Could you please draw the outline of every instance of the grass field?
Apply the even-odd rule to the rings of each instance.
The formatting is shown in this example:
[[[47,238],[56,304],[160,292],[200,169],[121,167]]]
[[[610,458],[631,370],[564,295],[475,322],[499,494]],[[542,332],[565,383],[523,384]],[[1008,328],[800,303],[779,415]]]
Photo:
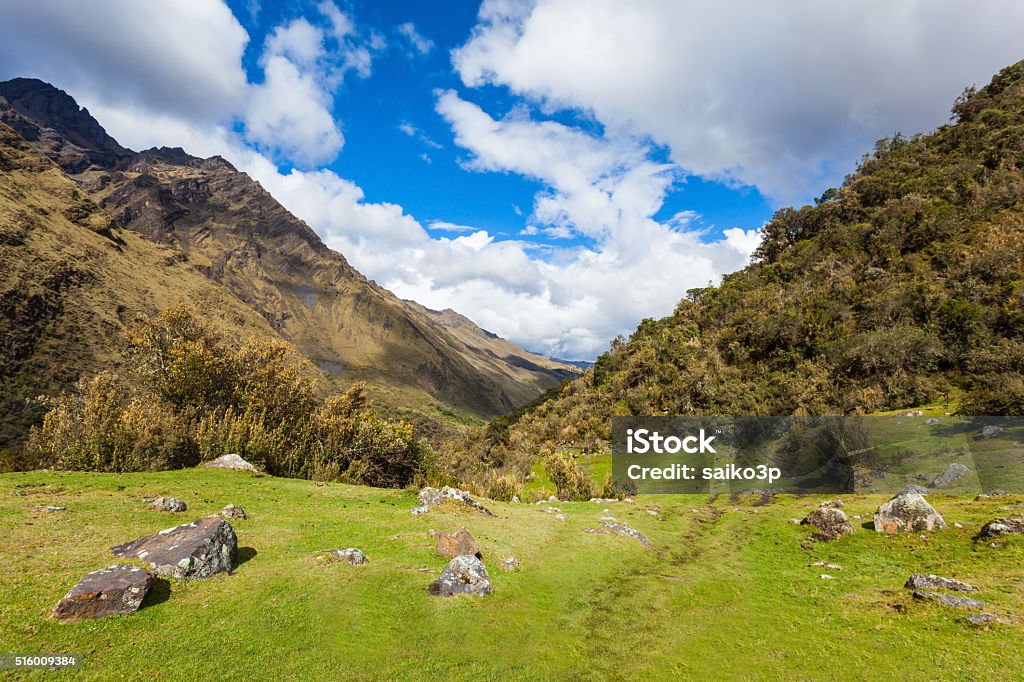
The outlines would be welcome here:
[[[951,529],[920,536],[885,537],[858,525],[854,534],[833,543],[811,542],[809,528],[788,524],[824,498],[783,497],[761,505],[760,497],[646,497],[630,503],[557,503],[568,519],[562,522],[539,507],[484,501],[498,517],[438,508],[423,516],[410,516],[414,493],[205,470],[123,475],[31,472],[0,475],[0,652],[78,652],[85,656],[83,671],[23,673],[24,678],[215,680],[270,679],[801,679],[1012,679],[1024,676],[1021,623],[980,628],[966,622],[966,612],[914,601],[902,585],[913,572],[931,572],[976,583],[991,612],[1024,614],[1024,538],[1011,538],[995,549],[971,539],[983,523],[1024,499],[1009,496],[973,502],[970,497],[930,496]],[[234,522],[242,561],[234,573],[196,582],[159,581],[135,615],[60,625],[48,616],[56,603],[83,574],[116,563],[109,546],[217,511],[229,502],[244,507],[251,518]],[[491,597],[435,598],[425,590],[447,562],[433,552],[429,529],[451,532],[464,525],[476,536],[495,587]],[[598,525],[604,510],[649,536],[654,551],[627,537],[583,533]],[[360,547],[372,561],[365,567],[311,561],[315,550]],[[189,504],[189,512],[173,515],[150,510],[141,497],[175,495]],[[884,497],[845,497],[848,514],[871,514]],[[496,564],[512,554],[522,562],[521,572],[502,573]],[[811,566],[819,560],[840,564],[843,571]],[[65,506],[61,512],[34,511],[37,505]]]

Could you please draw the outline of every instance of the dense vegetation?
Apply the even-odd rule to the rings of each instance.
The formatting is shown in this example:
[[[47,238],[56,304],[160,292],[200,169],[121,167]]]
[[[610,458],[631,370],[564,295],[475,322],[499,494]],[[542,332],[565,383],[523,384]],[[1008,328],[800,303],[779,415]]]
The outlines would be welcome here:
[[[175,306],[144,323],[131,326],[124,335],[124,353],[135,382],[109,371],[81,381],[76,391],[46,401],[49,408],[40,427],[33,430],[25,449],[41,464],[59,469],[123,472],[187,467],[232,451],[275,475],[352,482],[394,488],[410,483],[423,464],[423,448],[409,423],[380,419],[368,407],[361,383],[342,394],[319,399],[313,369],[283,339],[253,337],[235,348],[184,304]]]
[[[497,420],[456,446],[474,454],[460,466],[480,479],[488,475],[527,476],[530,454],[571,447],[594,452],[608,439],[612,415],[707,414],[726,415],[865,414],[952,399],[967,414],[1024,414],[1024,76],[1023,61],[1005,69],[981,90],[967,89],[953,106],[953,122],[927,136],[883,138],[838,189],[827,190],[813,205],[779,210],[763,230],[763,241],[750,267],[725,277],[720,286],[691,290],[666,319],[645,319],[628,340],[618,338],[582,379],[565,384],[556,396],[511,419]]]

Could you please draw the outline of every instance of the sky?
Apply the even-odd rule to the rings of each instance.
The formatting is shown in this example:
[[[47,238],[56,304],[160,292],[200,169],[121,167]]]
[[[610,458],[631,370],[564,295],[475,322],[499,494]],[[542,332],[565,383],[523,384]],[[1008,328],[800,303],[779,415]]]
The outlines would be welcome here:
[[[968,3],[957,0],[824,0],[687,2],[679,0],[503,0],[426,2],[339,0],[93,0],[88,2],[0,0],[0,79],[32,75],[71,93],[123,145],[136,149],[176,145],[197,156],[220,154],[254,178],[364,274],[396,293],[432,308],[458,310],[483,327],[535,351],[571,360],[592,360],[644,318],[668,315],[689,288],[707,286],[748,263],[764,224],[779,207],[806,204],[854,170],[861,155],[884,135],[929,131],[948,121],[950,105],[967,84],[984,85],[997,70],[1024,57],[1024,3],[1008,0]]]

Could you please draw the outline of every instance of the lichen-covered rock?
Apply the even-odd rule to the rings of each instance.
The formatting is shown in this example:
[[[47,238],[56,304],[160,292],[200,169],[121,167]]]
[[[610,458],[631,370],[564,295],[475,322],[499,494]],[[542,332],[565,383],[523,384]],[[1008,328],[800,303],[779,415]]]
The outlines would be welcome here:
[[[934,589],[940,589],[952,591],[960,591],[964,592],[977,591],[977,587],[961,581],[932,574],[912,574],[904,586],[908,588],[929,590]]]
[[[810,525],[818,529],[818,536],[822,539],[830,541],[838,539],[853,532],[853,527],[845,513],[840,509],[832,507],[820,507],[810,512],[801,522],[802,525]]]
[[[982,428],[981,433],[982,437],[986,439],[994,438],[1001,436],[1004,432],[1003,428],[998,426],[992,425],[987,425]]]
[[[937,488],[957,481],[971,470],[961,463],[950,463],[944,472],[935,478],[930,485],[931,488]]]
[[[820,503],[819,506],[821,508],[828,508],[843,509],[845,505],[843,501],[838,499],[833,499]]]
[[[71,622],[87,618],[95,618],[110,615],[123,615],[135,612],[140,606],[153,582],[153,575],[144,569],[128,565],[115,565],[86,575],[62,598],[53,611],[53,617],[63,622]]]
[[[320,553],[321,557],[334,561],[342,561],[354,566],[370,563],[368,557],[360,550],[356,548],[347,548],[336,550],[326,550]]]
[[[243,508],[233,504],[228,504],[217,514],[226,519],[240,519],[244,520],[247,519],[247,515]]]
[[[1024,534],[1024,518],[1016,517],[999,517],[985,524],[981,530],[981,537],[986,538],[999,536],[1009,534]]]
[[[974,610],[984,609],[985,605],[983,601],[962,597],[949,596],[944,594],[920,590],[913,591],[913,598],[921,600],[929,600],[934,601],[944,606]]]
[[[415,507],[411,509],[411,515],[420,515],[424,514],[429,513],[430,507],[425,505],[421,506]]]
[[[499,567],[504,571],[510,572],[519,571],[521,568],[520,562],[513,556],[504,560],[499,563]]]
[[[156,573],[180,579],[194,579],[205,578],[221,572],[227,572],[231,570],[237,557],[237,538],[229,523],[218,516],[211,516],[136,539],[131,542],[112,547],[111,551],[117,556],[124,558],[140,559],[150,564]]]
[[[995,623],[1006,625],[1012,624],[1012,621],[1008,618],[1001,617],[990,613],[982,613],[978,614],[972,614],[967,617],[967,619],[971,624],[979,626],[988,625]]]
[[[607,529],[614,533],[635,539],[642,543],[645,547],[650,548],[654,547],[651,541],[637,530],[629,526],[625,523],[613,522],[605,522],[601,524]]]
[[[484,515],[493,517],[495,515],[482,505],[471,498],[470,494],[466,491],[448,486],[441,488],[426,487],[421,490],[418,496],[418,500],[421,506],[429,508],[448,500],[459,502],[479,511]]]
[[[462,555],[471,555],[482,559],[482,555],[474,538],[466,528],[460,528],[453,536],[446,533],[437,533],[435,549],[440,555],[450,558]]]
[[[436,581],[431,583],[428,589],[431,594],[439,596],[451,596],[459,594],[473,594],[481,596],[489,595],[494,591],[485,566],[479,559],[471,555],[461,555],[452,559]]]
[[[204,463],[203,466],[211,468],[218,468],[258,472],[257,468],[237,454],[233,453],[229,453],[221,456],[215,459]]]
[[[150,505],[160,511],[171,512],[182,512],[187,511],[187,504],[179,499],[171,497],[161,497],[152,501]]]
[[[945,529],[946,525],[942,517],[920,494],[909,493],[898,495],[881,505],[874,515],[874,527],[877,532],[884,532],[890,534],[905,532],[916,532]]]

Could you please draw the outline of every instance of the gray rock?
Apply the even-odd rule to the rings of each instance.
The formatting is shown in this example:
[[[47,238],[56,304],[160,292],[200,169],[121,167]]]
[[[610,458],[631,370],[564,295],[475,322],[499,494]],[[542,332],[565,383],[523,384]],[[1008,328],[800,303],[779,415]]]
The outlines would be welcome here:
[[[906,583],[904,587],[915,589],[924,589],[928,590],[937,589],[952,591],[970,592],[979,589],[974,586],[964,582],[955,579],[947,578],[932,574],[912,574]]]
[[[934,601],[944,606],[974,610],[984,609],[985,605],[983,601],[971,599],[964,597],[958,597],[932,592],[921,590],[914,590],[913,597],[920,600],[929,600]]]
[[[846,515],[842,510],[832,507],[819,507],[811,512],[801,521],[801,525],[811,525],[820,531],[816,536],[828,541],[835,540],[853,532],[853,527]]]
[[[843,509],[845,505],[842,500],[835,499],[823,502],[819,504],[819,508],[828,508]]]
[[[204,463],[203,466],[211,468],[218,468],[236,470],[242,470],[254,472],[258,472],[257,468],[237,454],[233,453],[229,453],[221,456],[215,459]]]
[[[843,570],[842,566],[832,563],[825,562],[820,560],[812,563],[811,565],[817,567],[823,567],[835,570]]]
[[[933,425],[937,425],[940,421],[936,418],[932,417],[925,420],[925,424],[930,426]]]
[[[980,613],[967,616],[967,620],[974,625],[988,625],[994,623],[1008,625],[1013,623],[1010,619],[1005,618],[988,613]]]
[[[521,568],[520,562],[514,557],[509,557],[499,563],[499,566],[502,570],[511,572],[515,571],[519,571]]]
[[[956,481],[961,478],[970,471],[968,467],[960,463],[950,463],[944,472],[935,478],[931,483],[929,487],[934,488],[940,487]]]
[[[54,618],[63,622],[72,622],[88,618],[95,618],[110,615],[126,615],[138,610],[153,582],[153,576],[149,571],[135,566],[125,565],[116,565],[86,574],[58,603],[52,614]]]
[[[981,433],[982,437],[986,439],[994,438],[1002,435],[1004,432],[1003,428],[993,425],[987,425],[982,428]]]
[[[472,594],[482,596],[493,594],[493,588],[485,566],[479,559],[471,555],[461,555],[452,559],[436,581],[431,583],[428,590],[431,594],[438,596],[451,596],[461,594]]]
[[[994,490],[987,493],[980,494],[974,498],[974,501],[981,501],[988,498],[995,496],[1000,496],[1012,494],[1007,491],[1003,490]]]
[[[155,499],[151,503],[152,506],[160,511],[171,512],[182,512],[187,511],[188,508],[185,502],[173,497],[163,497]]]
[[[428,513],[431,507],[423,505],[425,506],[421,506],[415,507],[411,509],[411,515],[420,515]]]
[[[237,557],[237,538],[229,523],[218,516],[211,516],[136,539],[128,543],[112,547],[111,551],[117,556],[124,558],[140,559],[150,564],[156,573],[180,579],[200,579],[231,570]]]
[[[217,514],[226,519],[240,519],[244,520],[247,519],[247,515],[243,508],[233,504],[228,504]]]
[[[945,529],[946,525],[940,514],[920,494],[909,493],[898,495],[881,505],[873,516],[875,531],[891,534],[903,532],[916,532]]]
[[[614,533],[635,539],[648,548],[654,547],[650,540],[638,531],[625,523],[613,522],[603,522],[603,527]]]
[[[897,495],[914,494],[921,495],[925,495],[929,491],[924,487],[916,484],[912,484],[905,487],[897,493]]]
[[[1016,517],[999,517],[987,523],[982,527],[980,535],[984,538],[988,538],[1011,534],[1024,534],[1024,518]]]
[[[470,494],[466,491],[448,486],[441,488],[426,487],[421,490],[418,496],[418,500],[421,505],[428,508],[442,503],[447,500],[452,500],[466,505],[479,511],[484,515],[493,517],[496,516],[482,505],[471,498]]]
[[[330,550],[325,550],[320,553],[322,557],[326,558],[333,561],[342,561],[354,566],[361,565],[369,563],[369,560],[363,552],[356,548],[346,548],[348,549]]]

